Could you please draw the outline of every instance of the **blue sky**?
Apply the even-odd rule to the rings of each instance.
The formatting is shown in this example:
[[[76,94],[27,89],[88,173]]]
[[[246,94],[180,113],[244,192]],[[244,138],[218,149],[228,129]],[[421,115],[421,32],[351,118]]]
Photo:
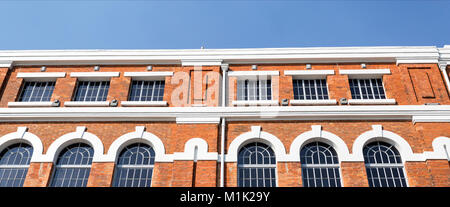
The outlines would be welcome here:
[[[0,50],[55,49],[199,49],[202,45],[208,48],[262,48],[287,47],[375,46],[436,46],[441,47],[445,44],[450,44],[450,0],[430,1],[409,0],[357,1],[320,0],[316,1],[239,1],[235,0],[229,1],[173,1],[139,1],[135,0],[123,1],[119,0],[109,1],[105,0],[83,1],[10,1],[0,0]]]

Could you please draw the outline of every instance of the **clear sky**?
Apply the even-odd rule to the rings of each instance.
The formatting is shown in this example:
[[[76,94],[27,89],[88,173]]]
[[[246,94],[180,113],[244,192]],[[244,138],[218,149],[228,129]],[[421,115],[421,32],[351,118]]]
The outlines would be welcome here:
[[[12,1],[0,0],[0,50],[53,49],[199,49],[202,45],[208,48],[246,48],[303,47],[364,46],[442,46],[450,43],[450,0],[421,1],[417,0],[349,1],[330,0],[302,1],[234,1],[176,1],[172,0],[160,1],[115,0],[73,1],[30,1],[20,0]]]

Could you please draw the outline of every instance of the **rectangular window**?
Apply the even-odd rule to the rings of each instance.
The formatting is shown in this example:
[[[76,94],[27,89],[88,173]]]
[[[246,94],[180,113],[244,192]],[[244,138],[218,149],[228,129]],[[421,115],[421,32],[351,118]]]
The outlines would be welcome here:
[[[144,81],[140,80],[138,81],[134,80],[136,81],[132,81],[131,86],[129,98],[128,100],[131,101],[161,101],[163,100],[164,92],[165,81],[161,80],[155,81]]]
[[[108,82],[110,81],[79,81],[75,92],[74,101],[84,101],[88,102],[99,101],[106,101],[110,83]]]
[[[271,95],[272,91],[271,86],[271,80],[238,80],[237,85],[237,100],[270,100],[272,99]]]
[[[318,79],[314,80],[293,80],[294,99],[297,100],[325,100],[329,99],[328,97],[328,93],[327,84],[325,79]]]
[[[352,97],[352,99],[386,99],[385,93],[381,78],[376,78],[378,79],[349,79],[350,88]]]
[[[20,102],[39,102],[50,101],[51,96],[53,92],[55,84],[55,82],[37,82],[25,81],[22,90],[18,100]]]

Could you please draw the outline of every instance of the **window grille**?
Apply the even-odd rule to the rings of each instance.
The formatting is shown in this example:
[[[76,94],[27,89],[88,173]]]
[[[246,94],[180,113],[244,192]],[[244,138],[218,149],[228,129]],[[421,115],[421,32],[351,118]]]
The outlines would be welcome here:
[[[14,144],[10,146],[3,150],[0,154],[0,187],[22,187],[28,170],[31,158],[33,152],[33,148],[29,145],[24,143],[17,143],[19,144]]]
[[[79,81],[75,92],[74,101],[106,101],[110,84],[109,81]]]
[[[271,95],[272,93],[271,84],[271,80],[238,80],[237,83],[237,100],[270,100],[272,99]]]
[[[55,84],[55,82],[45,82],[26,81],[23,85],[18,101],[21,102],[39,102],[50,101],[51,96],[53,92]]]
[[[314,142],[304,146],[301,150],[300,153],[301,166],[302,170],[303,186],[308,187],[340,187],[341,185],[339,168],[339,164],[337,155],[334,149],[329,145],[319,142]]]
[[[77,143],[69,146],[64,149],[60,154],[57,161],[50,185],[52,187],[86,187],[91,167],[94,152],[93,148],[86,144],[81,143]]]
[[[161,81],[132,81],[131,86],[129,101],[161,101],[163,100],[164,92],[164,85],[165,81],[159,80]]]
[[[350,88],[352,97],[352,99],[386,99],[386,97],[381,77],[377,79],[349,79]]]
[[[127,146],[120,154],[117,162],[113,184],[114,187],[150,187],[151,185],[152,176],[154,164],[155,154],[154,150],[150,146],[145,144],[138,143]]]
[[[238,187],[276,187],[276,162],[274,153],[272,149],[267,145],[261,143],[252,143],[245,146],[239,151],[238,158]]]
[[[367,175],[370,187],[407,187],[406,179],[404,174],[402,161],[399,153],[396,148],[392,145],[382,142],[374,142],[365,146],[363,150],[364,157]]]
[[[328,97],[328,93],[327,84],[325,79],[318,79],[314,80],[293,80],[294,99],[297,100],[325,100],[329,99]]]

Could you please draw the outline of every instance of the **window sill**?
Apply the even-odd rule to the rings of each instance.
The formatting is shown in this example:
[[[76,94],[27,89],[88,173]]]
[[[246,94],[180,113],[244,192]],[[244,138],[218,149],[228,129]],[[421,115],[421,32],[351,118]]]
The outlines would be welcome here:
[[[293,105],[336,105],[337,103],[338,102],[334,99],[329,99],[325,100],[290,100],[290,104]]]
[[[121,104],[123,106],[167,106],[167,101],[122,101]]]
[[[91,102],[79,101],[66,101],[65,103],[64,101],[64,106],[71,107],[109,107],[110,102],[108,101],[95,101]]]
[[[278,100],[259,100],[245,101],[242,100],[238,101],[234,101],[233,100],[232,105],[237,106],[255,105],[264,106],[268,106],[273,105],[277,106],[279,105]]]
[[[45,102],[8,102],[8,107],[49,107],[58,106],[54,104],[54,102],[47,101]]]
[[[364,105],[366,104],[371,105],[369,104],[376,105],[382,105],[387,104],[391,105],[396,104],[396,100],[394,99],[350,99],[349,101],[348,99],[348,104],[353,105]]]

